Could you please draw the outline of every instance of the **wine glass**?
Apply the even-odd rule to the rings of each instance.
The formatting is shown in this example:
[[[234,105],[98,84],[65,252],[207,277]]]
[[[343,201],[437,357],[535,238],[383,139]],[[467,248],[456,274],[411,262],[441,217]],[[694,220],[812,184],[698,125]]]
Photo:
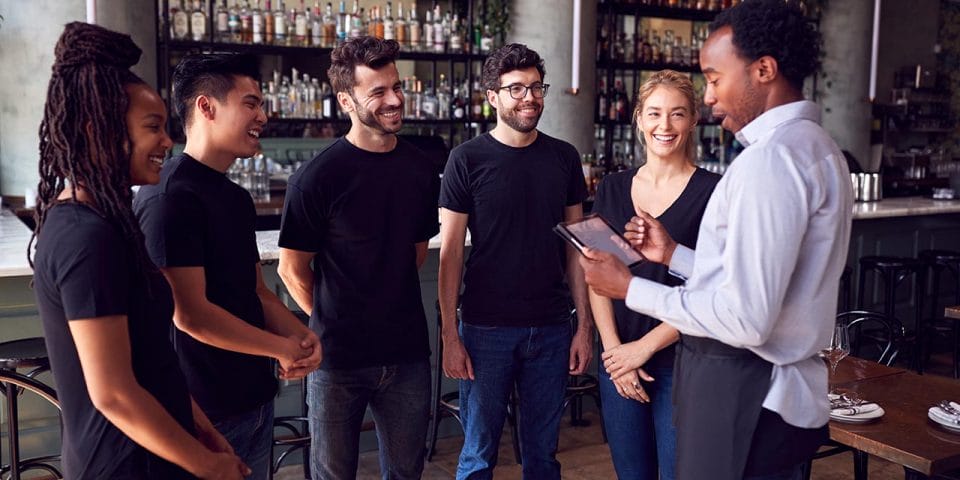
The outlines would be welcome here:
[[[829,362],[831,369],[831,376],[835,376],[837,366],[842,359],[849,355],[851,349],[850,344],[847,325],[841,322],[837,322],[834,328],[830,344],[828,347],[821,351],[822,355]],[[836,393],[832,389],[831,394]]]

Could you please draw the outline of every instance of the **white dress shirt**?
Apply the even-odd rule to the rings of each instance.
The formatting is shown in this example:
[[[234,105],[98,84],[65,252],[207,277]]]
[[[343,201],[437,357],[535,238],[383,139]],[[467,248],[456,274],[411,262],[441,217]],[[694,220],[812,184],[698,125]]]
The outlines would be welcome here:
[[[747,349],[773,364],[771,386],[762,406],[779,414],[789,424],[804,428],[820,427],[828,421],[827,368],[817,353],[829,344],[835,319],[839,280],[846,261],[850,235],[853,195],[847,165],[840,149],[820,125],[819,106],[806,100],[775,107],[749,123],[736,136],[746,147],[719,182],[707,206],[701,223],[696,252],[678,245],[670,264],[671,271],[687,279],[685,286],[671,287],[633,277],[625,301],[632,310],[661,319],[686,335],[712,338],[735,347]]]

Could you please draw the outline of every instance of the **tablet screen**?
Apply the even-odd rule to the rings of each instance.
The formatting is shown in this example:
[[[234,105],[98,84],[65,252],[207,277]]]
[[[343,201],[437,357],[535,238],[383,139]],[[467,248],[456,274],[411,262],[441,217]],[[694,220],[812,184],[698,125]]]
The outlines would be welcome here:
[[[631,266],[644,260],[642,256],[632,248],[626,240],[604,219],[600,215],[593,214],[576,221],[563,223],[557,226],[558,233],[569,241],[582,252],[582,246],[611,253],[618,257],[626,266]]]

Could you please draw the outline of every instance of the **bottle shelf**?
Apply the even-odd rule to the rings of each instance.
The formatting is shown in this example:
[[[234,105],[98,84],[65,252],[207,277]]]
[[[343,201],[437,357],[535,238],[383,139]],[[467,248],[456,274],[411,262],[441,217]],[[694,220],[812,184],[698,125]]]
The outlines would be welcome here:
[[[633,124],[632,120],[621,120],[599,119],[595,118],[594,122],[595,124],[607,127],[616,126],[632,126]],[[712,126],[718,126],[722,123],[718,120],[712,119],[700,119],[697,123],[697,127]]]
[[[619,2],[606,2],[598,5],[598,13],[603,13],[621,15],[631,15],[645,17],[685,20],[704,22],[712,21],[716,15],[721,12],[718,10],[705,10],[686,8],[644,5],[636,3],[630,4]]]
[[[446,125],[477,124],[484,125],[494,123],[495,119],[472,119],[468,118],[460,119],[416,119],[406,118],[401,121],[405,125]],[[351,123],[349,119],[339,118],[268,118],[266,125],[298,125],[310,123],[327,123],[341,125],[348,125]]]
[[[673,63],[657,63],[635,62],[625,62],[597,61],[597,69],[627,70],[630,71],[636,70],[643,71],[656,71],[668,69],[686,73],[700,73],[700,69],[699,65],[689,65]]]
[[[243,53],[257,55],[284,55],[297,53],[324,56],[329,56],[334,47],[267,44],[254,44],[213,41],[169,40],[167,46],[171,51],[186,52],[194,51],[228,53]],[[486,58],[486,54],[457,51],[409,50],[400,49],[399,60],[452,61],[481,61]]]

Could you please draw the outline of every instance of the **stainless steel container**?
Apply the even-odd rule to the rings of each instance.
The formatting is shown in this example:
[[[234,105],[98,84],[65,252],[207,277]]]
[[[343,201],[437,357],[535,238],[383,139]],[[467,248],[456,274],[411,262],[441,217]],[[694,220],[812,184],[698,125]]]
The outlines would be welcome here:
[[[882,200],[882,181],[879,173],[858,173],[856,200],[866,202]]]
[[[859,174],[855,173],[850,173],[850,176],[852,184],[853,197],[854,201],[860,201],[860,178]]]

